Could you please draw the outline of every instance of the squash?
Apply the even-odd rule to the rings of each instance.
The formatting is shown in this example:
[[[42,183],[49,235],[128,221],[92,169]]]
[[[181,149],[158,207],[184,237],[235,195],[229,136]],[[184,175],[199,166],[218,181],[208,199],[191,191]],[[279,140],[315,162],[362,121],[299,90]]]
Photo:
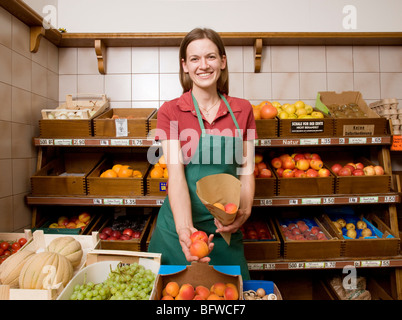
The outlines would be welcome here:
[[[23,265],[19,277],[19,287],[22,289],[47,289],[62,283],[64,287],[72,279],[73,273],[73,268],[69,260],[63,255],[53,252],[42,252],[36,254]]]
[[[74,238],[70,236],[61,236],[63,237],[58,237],[51,241],[46,250],[50,252],[55,252],[65,256],[71,263],[74,268],[79,265],[81,261],[83,254],[82,246],[79,241]]]
[[[26,262],[35,255],[35,251],[26,250],[22,250],[14,254],[9,257],[1,264],[0,269],[0,283],[4,285],[8,285],[12,288],[18,288],[19,281],[19,277],[21,270]]]

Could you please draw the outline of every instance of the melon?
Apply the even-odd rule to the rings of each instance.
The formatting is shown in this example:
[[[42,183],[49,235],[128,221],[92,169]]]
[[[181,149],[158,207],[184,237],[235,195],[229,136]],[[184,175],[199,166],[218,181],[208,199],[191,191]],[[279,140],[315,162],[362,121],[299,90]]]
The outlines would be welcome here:
[[[61,236],[63,237],[58,237],[52,240],[48,246],[47,251],[51,252],[55,252],[60,254],[66,257],[71,263],[74,268],[79,265],[81,261],[83,255],[83,251],[80,242],[73,237],[69,236]]]
[[[14,254],[9,257],[1,264],[0,269],[0,283],[4,285],[8,285],[12,288],[18,288],[19,281],[19,277],[21,270],[26,262],[35,255],[35,251],[26,250],[22,250]]]
[[[69,260],[63,255],[53,252],[42,252],[34,255],[25,263],[21,270],[19,277],[19,287],[22,289],[47,289],[58,285],[61,283],[64,287],[72,279],[73,273],[73,267]]]

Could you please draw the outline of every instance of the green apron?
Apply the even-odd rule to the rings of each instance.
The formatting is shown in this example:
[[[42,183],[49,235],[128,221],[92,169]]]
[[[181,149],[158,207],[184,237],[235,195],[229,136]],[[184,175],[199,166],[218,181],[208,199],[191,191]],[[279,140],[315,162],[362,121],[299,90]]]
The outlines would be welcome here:
[[[201,201],[196,193],[196,182],[200,179],[206,176],[221,173],[226,173],[237,177],[236,169],[240,166],[236,163],[236,158],[240,162],[242,156],[243,142],[240,133],[240,129],[230,106],[224,96],[220,95],[227,107],[239,134],[235,137],[222,136],[206,134],[205,129],[199,108],[197,102],[193,95],[193,101],[202,133],[195,153],[185,168],[185,174],[190,196],[193,222],[194,227],[198,230],[202,230],[209,234],[214,234],[214,248],[209,255],[211,265],[239,265],[241,269],[242,279],[246,280],[250,279],[247,263],[244,254],[244,249],[242,239],[242,234],[240,230],[231,235],[230,245],[228,245],[219,233],[215,233],[216,229],[214,222],[214,218]],[[156,227],[153,233],[148,249],[149,252],[157,252],[162,254],[162,259],[161,263],[167,265],[185,265],[189,264],[184,255],[177,235],[173,216],[169,202],[169,198],[167,196],[159,211]]]

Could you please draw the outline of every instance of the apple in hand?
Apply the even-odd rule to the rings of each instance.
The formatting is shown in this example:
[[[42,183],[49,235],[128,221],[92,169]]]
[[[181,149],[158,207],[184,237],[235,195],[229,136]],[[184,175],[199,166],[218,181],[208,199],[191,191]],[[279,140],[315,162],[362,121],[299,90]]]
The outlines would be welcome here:
[[[199,231],[195,231],[190,237],[191,242],[194,242],[196,240],[201,240],[207,243],[208,243],[208,236],[204,231],[198,230]]]

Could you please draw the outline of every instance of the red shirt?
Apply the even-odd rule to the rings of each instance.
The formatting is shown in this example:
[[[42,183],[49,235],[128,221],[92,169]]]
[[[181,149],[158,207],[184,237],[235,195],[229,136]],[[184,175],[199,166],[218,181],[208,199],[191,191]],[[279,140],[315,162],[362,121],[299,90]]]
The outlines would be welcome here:
[[[188,91],[178,98],[164,103],[158,110],[157,123],[156,140],[167,140],[172,139],[181,141],[181,146],[183,151],[188,151],[183,154],[185,164],[192,156],[191,151],[195,149],[198,145],[199,138],[201,135],[201,130],[192,98],[191,91]],[[256,127],[252,107],[249,101],[244,99],[232,97],[225,95],[241,130],[243,140],[252,140],[257,138]],[[220,105],[213,123],[209,123],[201,113],[205,129],[207,134],[230,136],[237,136],[236,127],[225,103],[222,99]]]

